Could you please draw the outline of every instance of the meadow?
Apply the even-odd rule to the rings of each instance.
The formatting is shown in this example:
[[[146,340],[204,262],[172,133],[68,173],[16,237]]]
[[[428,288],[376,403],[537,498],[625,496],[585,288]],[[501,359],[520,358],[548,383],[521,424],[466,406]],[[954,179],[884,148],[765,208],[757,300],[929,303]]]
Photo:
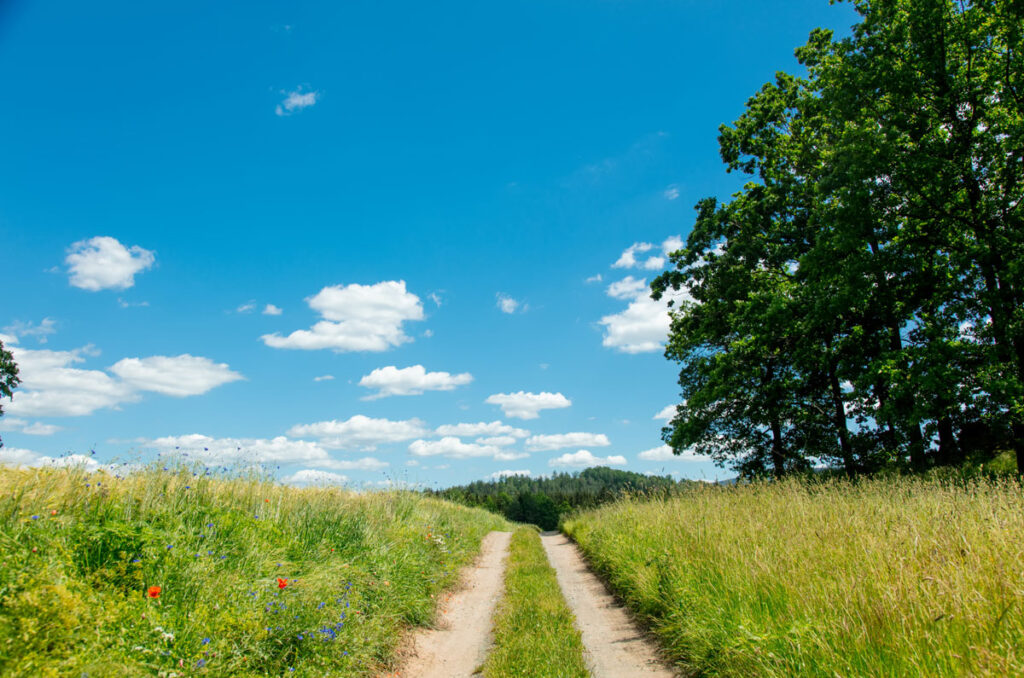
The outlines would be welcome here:
[[[402,491],[359,494],[338,488],[298,488],[282,486],[257,477],[217,476],[202,468],[156,467],[128,475],[55,469],[0,469],[0,674],[14,676],[255,675],[364,676],[392,667],[394,651],[407,627],[432,621],[436,595],[455,581],[459,568],[472,560],[483,536],[493,529],[507,529],[507,522],[492,514]]]
[[[848,481],[799,481],[697,488],[670,499],[629,498],[566,518],[562,528],[578,542],[591,564],[659,639],[669,656],[689,674],[705,676],[1024,676],[1024,494],[1016,481],[969,480],[956,482],[907,478]]]

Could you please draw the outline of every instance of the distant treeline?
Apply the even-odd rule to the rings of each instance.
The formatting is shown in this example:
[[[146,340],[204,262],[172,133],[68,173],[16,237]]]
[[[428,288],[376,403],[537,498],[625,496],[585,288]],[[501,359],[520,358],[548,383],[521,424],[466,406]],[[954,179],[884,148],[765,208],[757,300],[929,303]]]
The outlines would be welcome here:
[[[427,493],[470,506],[484,508],[518,522],[533,523],[546,530],[556,529],[561,515],[573,509],[594,507],[613,500],[627,493],[670,494],[691,481],[677,482],[666,476],[649,476],[597,466],[578,473],[557,473],[550,477],[510,476],[491,481],[476,481],[469,484]]]

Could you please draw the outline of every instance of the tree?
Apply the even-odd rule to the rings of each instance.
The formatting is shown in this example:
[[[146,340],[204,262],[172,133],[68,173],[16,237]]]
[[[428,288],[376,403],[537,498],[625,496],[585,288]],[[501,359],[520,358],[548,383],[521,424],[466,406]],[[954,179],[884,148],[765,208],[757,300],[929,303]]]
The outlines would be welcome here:
[[[17,366],[13,359],[13,354],[4,348],[2,341],[0,341],[0,397],[12,398],[13,390],[20,384]],[[0,416],[3,416],[3,403],[0,399]],[[0,439],[0,448],[3,444],[2,439]]]
[[[677,454],[691,444],[753,476],[770,465],[776,475],[817,460],[834,460],[850,474],[872,470],[886,463],[957,464],[975,450],[992,450],[1001,438],[1015,448],[1019,469],[1024,469],[1024,224],[1020,205],[1024,192],[1024,6],[1020,0],[854,0],[862,21],[841,41],[819,28],[797,53],[808,77],[780,74],[751,98],[737,122],[721,127],[720,151],[729,171],[745,172],[753,179],[726,204],[703,200],[686,247],[670,257],[675,267],[651,283],[655,299],[672,289],[691,297],[675,309],[666,356],[681,363],[682,407],[663,434]]]

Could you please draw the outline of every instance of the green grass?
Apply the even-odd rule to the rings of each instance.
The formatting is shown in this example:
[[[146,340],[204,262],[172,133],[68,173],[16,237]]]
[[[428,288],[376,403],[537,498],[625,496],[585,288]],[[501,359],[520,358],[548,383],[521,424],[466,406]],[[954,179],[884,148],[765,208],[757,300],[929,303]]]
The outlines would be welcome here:
[[[706,487],[663,501],[628,500],[573,516],[562,526],[621,597],[652,627],[671,656],[687,671],[700,676],[1024,676],[1024,493],[1016,482],[974,480],[955,484],[902,478],[851,483],[838,481],[808,485],[797,481],[730,487]]]
[[[122,478],[77,470],[0,470],[0,674],[7,676],[262,675],[372,675],[389,665],[403,629],[432,621],[435,595],[455,581],[458,569],[473,558],[485,533],[508,525],[491,514],[401,491],[361,495],[340,489],[295,489],[253,479],[204,477],[185,470],[149,470]],[[147,598],[149,586],[161,586],[160,598]]]
[[[548,561],[536,529],[531,526],[518,528],[512,537],[505,578],[505,593],[495,617],[494,645],[483,668],[485,678],[504,678],[513,676],[583,678],[589,675],[583,661],[583,648],[579,632],[574,625],[574,618],[563,598],[555,574]]]

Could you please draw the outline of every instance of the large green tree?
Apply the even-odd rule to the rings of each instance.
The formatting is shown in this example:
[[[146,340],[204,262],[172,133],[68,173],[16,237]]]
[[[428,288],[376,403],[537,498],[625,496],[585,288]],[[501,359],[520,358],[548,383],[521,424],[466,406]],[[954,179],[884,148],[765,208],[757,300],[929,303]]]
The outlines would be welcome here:
[[[729,169],[753,178],[727,205],[704,200],[686,247],[671,257],[675,267],[652,284],[656,298],[670,288],[688,291],[692,299],[675,310],[666,356],[680,362],[683,404],[664,436],[677,452],[693,444],[746,472],[767,443],[775,474],[818,460],[833,460],[850,473],[873,470],[883,463],[954,464],[984,446],[1012,445],[1024,469],[1024,224],[1020,207],[1024,179],[1024,1],[860,0],[853,3],[862,19],[849,37],[836,41],[830,32],[818,29],[796,54],[808,71],[803,79],[781,73],[749,100],[743,116],[720,131],[721,152]]]

